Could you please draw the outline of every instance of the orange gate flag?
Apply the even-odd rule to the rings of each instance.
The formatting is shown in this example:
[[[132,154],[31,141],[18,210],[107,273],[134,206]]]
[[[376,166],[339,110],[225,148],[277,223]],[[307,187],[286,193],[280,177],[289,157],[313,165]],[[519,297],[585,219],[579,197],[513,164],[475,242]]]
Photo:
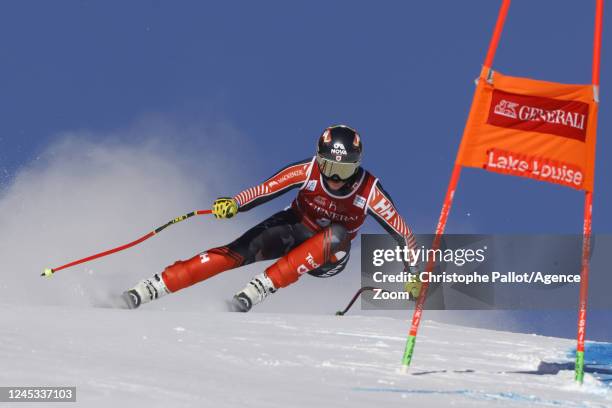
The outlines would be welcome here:
[[[593,191],[597,112],[598,107],[596,89],[591,85],[571,85],[507,76],[484,67],[480,76],[458,154],[456,164],[461,166],[483,168],[489,171],[537,179],[567,186],[580,190]]]

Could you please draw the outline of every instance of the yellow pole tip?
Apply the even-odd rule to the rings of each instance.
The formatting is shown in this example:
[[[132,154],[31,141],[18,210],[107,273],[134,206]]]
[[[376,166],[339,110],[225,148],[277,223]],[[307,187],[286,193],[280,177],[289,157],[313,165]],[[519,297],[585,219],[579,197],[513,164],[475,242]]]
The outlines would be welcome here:
[[[53,269],[49,268],[45,268],[44,272],[43,272],[42,276],[49,277],[51,277],[53,274]]]

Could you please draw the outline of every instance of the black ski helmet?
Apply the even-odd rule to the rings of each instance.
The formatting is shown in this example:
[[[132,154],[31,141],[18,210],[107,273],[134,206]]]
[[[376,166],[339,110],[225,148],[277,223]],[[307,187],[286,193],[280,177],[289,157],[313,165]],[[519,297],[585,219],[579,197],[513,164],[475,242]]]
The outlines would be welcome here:
[[[363,148],[359,134],[353,129],[345,125],[335,125],[325,129],[318,142],[317,155],[316,159],[321,173],[326,177],[335,181],[343,181],[352,177],[358,171],[361,161]]]

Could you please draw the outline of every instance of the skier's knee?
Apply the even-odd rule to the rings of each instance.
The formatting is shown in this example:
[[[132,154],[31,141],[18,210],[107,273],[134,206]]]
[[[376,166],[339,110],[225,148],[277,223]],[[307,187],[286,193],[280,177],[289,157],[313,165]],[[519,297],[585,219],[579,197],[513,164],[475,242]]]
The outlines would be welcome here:
[[[336,264],[341,261],[347,256],[350,246],[350,240],[348,231],[344,226],[337,224],[332,224],[324,230],[319,232],[293,249],[266,270],[266,274],[270,278],[277,289],[287,286],[297,281],[302,274],[307,273],[327,264]]]

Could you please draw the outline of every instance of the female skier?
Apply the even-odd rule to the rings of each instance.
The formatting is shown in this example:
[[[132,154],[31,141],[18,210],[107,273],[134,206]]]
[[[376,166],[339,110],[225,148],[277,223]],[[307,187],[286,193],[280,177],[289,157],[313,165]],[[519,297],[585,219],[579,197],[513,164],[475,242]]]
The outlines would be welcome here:
[[[244,212],[297,188],[298,192],[290,207],[271,216],[249,230],[236,240],[226,245],[207,250],[187,260],[176,262],[151,278],[143,280],[123,294],[129,308],[134,308],[170,293],[173,293],[225,271],[258,261],[277,259],[275,263],[256,276],[234,296],[232,302],[235,310],[246,312],[271,294],[295,282],[304,274],[322,278],[332,277],[342,271],[348,262],[351,243],[368,215],[373,216],[400,245],[415,248],[415,238],[377,178],[361,167],[363,148],[360,137],[354,129],[344,125],[336,125],[325,129],[318,141],[317,151],[314,157],[286,166],[263,183],[245,190],[231,198],[218,198],[211,209],[216,218],[231,218],[239,212]],[[405,288],[415,298],[421,286],[418,281]]]

